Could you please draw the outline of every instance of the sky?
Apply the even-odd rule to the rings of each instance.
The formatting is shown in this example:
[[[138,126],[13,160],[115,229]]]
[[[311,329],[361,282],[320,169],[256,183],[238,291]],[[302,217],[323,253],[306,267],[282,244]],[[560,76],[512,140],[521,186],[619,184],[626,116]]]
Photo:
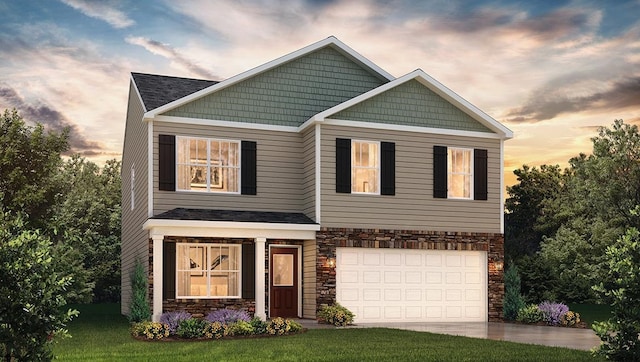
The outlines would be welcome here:
[[[0,110],[16,108],[28,123],[41,122],[50,131],[70,127],[70,149],[101,165],[106,159],[121,159],[130,73],[137,72],[216,80],[225,79],[333,35],[397,78],[419,68],[514,131],[515,137],[505,143],[505,180],[508,186],[516,181],[512,171],[525,165],[558,164],[564,167],[572,156],[591,152],[591,137],[597,136],[598,126],[610,126],[616,118],[640,125],[640,0],[513,1],[499,0],[473,1],[441,0],[276,0],[0,0]]]

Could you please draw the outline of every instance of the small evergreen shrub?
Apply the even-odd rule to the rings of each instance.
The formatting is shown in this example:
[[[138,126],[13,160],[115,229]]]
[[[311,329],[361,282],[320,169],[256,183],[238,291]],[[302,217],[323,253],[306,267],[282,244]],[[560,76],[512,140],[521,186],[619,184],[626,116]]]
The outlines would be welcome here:
[[[176,334],[179,323],[184,320],[190,319],[193,317],[190,313],[183,311],[177,311],[173,312],[167,312],[162,314],[160,318],[160,323],[167,324],[169,328],[171,336]]]
[[[221,309],[211,312],[207,315],[205,319],[210,322],[219,322],[222,324],[226,324],[228,325],[236,322],[240,320],[248,322],[250,321],[250,317],[246,311],[224,308],[226,309]]]
[[[563,326],[570,327],[580,323],[580,314],[572,311],[568,311],[568,312],[564,314],[561,318],[561,325]]]
[[[283,335],[289,332],[291,328],[290,321],[280,317],[272,319],[268,322],[267,329],[268,334],[275,335]]]
[[[516,266],[512,264],[504,273],[504,284],[505,292],[503,308],[503,315],[506,320],[515,320],[519,310],[525,307],[524,299],[520,293],[521,283],[520,277]]]
[[[239,320],[231,324],[227,325],[227,335],[231,336],[244,335],[250,335],[254,334],[254,329],[251,323],[243,320]]]
[[[178,325],[176,333],[179,336],[183,338],[199,338],[203,337],[205,332],[205,328],[209,323],[204,320],[196,318],[192,318],[190,319],[182,320]]]
[[[254,334],[265,334],[267,333],[267,329],[268,323],[262,320],[258,317],[255,317],[251,319],[250,323],[252,326],[254,330]]]
[[[146,272],[140,259],[136,259],[134,269],[130,277],[132,289],[132,294],[130,303],[129,318],[130,322],[138,322],[150,320],[151,313],[147,297],[147,293],[148,281]]]
[[[220,323],[221,322],[215,322],[211,323],[207,323],[203,331],[203,335],[207,338],[210,339],[220,339],[227,335],[227,330],[225,325]]]
[[[290,326],[289,331],[291,333],[295,333],[299,332],[303,330],[303,326],[299,323],[293,320],[286,320],[288,321]]]
[[[336,326],[345,326],[353,323],[354,314],[346,308],[337,303],[333,305],[322,305],[320,312],[318,314],[319,318],[326,323],[335,325]]]
[[[533,324],[543,321],[543,316],[542,312],[538,307],[538,305],[534,304],[529,304],[519,310],[516,319],[519,322]]]
[[[543,321],[550,325],[560,325],[562,316],[570,310],[566,304],[544,301],[538,305],[543,315]]]
[[[169,325],[157,322],[145,321],[141,321],[133,324],[131,328],[131,335],[138,337],[142,337],[153,340],[158,340],[169,336]]]

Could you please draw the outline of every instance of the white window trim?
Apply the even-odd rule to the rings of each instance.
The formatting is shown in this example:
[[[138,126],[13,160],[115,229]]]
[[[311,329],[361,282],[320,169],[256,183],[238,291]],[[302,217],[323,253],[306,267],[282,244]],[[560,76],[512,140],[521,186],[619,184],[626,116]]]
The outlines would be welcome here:
[[[451,173],[449,173],[449,155],[452,150],[466,151],[470,151],[470,163],[469,192],[470,190],[469,197],[460,197],[450,196],[447,190],[447,199],[456,200],[474,200],[474,179],[475,175],[474,154],[474,148],[458,147],[447,147],[447,188],[449,191],[449,185],[450,177]]]
[[[354,144],[358,142],[362,143],[373,144],[377,144],[377,150],[378,154],[377,156],[378,164],[376,168],[377,172],[377,186],[376,188],[377,192],[362,192],[354,191],[354,186],[352,182],[351,189],[351,194],[360,195],[381,195],[381,142],[379,141],[364,140],[356,139],[351,139],[351,153],[353,150]],[[348,156],[351,157],[351,177],[353,181],[354,166],[352,153]],[[357,167],[363,169],[375,169],[372,167]]]
[[[176,184],[176,192],[202,194],[214,194],[237,195],[241,194],[242,181],[241,180],[242,166],[241,162],[242,158],[242,144],[241,140],[229,139],[182,136],[176,136],[176,148],[175,152],[176,166],[175,176]],[[193,139],[198,140],[203,140],[207,141],[207,167],[209,171],[211,166],[210,151],[210,142],[213,141],[234,143],[238,144],[238,150],[237,157],[238,161],[237,166],[238,171],[237,174],[237,191],[220,191],[212,190],[210,183],[211,182],[210,177],[207,177],[207,190],[201,191],[179,188],[179,166],[179,146],[180,140],[185,140],[189,140]]]
[[[242,299],[242,244],[231,244],[209,243],[176,243],[175,272],[175,291],[176,299]],[[191,246],[207,247],[207,262],[209,261],[210,247],[233,247],[238,249],[237,256],[238,254],[238,286],[237,295],[231,296],[183,296],[179,294],[180,289],[178,283],[179,283],[178,252],[177,247],[189,247]],[[210,294],[210,278],[207,278],[207,290]],[[210,276],[210,269],[206,271]]]
[[[133,211],[135,208],[135,164],[132,164],[130,171],[130,209]]]

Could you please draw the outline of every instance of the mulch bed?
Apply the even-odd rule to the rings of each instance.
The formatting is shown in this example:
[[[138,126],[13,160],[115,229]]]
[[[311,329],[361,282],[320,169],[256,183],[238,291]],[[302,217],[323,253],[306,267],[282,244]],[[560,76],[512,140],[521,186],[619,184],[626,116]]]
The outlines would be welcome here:
[[[572,326],[565,326],[559,325],[553,326],[555,325],[550,325],[544,322],[532,323],[526,323],[515,321],[505,321],[505,323],[508,323],[525,325],[544,326],[562,328],[577,328],[586,329],[590,327],[586,324],[586,323],[582,321]]]
[[[297,332],[289,333],[282,335],[261,334],[247,335],[229,336],[225,336],[219,339],[211,338],[184,338],[173,335],[174,336],[165,337],[161,339],[149,339],[142,336],[132,336],[132,338],[139,341],[150,342],[200,342],[205,341],[226,340],[247,339],[266,338],[279,337],[290,336],[299,334],[307,332],[307,329],[303,328],[303,329]]]

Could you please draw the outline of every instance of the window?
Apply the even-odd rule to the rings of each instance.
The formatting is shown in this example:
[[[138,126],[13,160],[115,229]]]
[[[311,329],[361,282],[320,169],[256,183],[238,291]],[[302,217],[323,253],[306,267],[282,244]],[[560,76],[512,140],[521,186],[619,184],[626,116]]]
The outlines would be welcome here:
[[[380,167],[379,142],[374,142],[360,141],[352,140],[351,157],[352,168],[351,173],[352,183],[351,191],[354,193],[368,193],[379,194]]]
[[[209,192],[221,192],[238,193],[240,177],[240,141],[235,141],[198,138],[177,137],[177,190],[183,190]]]
[[[473,154],[471,149],[448,148],[447,164],[448,166],[447,172],[448,186],[448,198],[457,198],[470,199],[472,196],[473,174],[473,167],[472,158]]]
[[[134,210],[135,206],[135,165],[131,165],[130,176],[130,206],[131,210]]]
[[[178,243],[176,246],[177,250],[176,283],[178,298],[239,298],[241,294],[241,245],[229,244],[194,244]]]

